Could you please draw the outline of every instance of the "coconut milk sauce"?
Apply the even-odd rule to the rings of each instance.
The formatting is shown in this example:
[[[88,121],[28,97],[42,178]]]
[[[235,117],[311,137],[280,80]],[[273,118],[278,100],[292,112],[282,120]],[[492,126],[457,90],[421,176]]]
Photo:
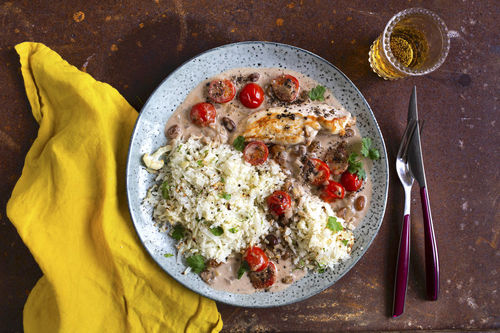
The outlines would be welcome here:
[[[197,137],[211,141],[231,144],[241,129],[237,128],[247,116],[256,111],[271,107],[268,96],[258,109],[249,109],[243,106],[238,99],[238,95],[230,102],[223,104],[213,103],[217,112],[215,126],[202,128],[195,125],[190,121],[189,114],[192,106],[198,103],[208,101],[207,94],[207,87],[210,81],[217,78],[223,79],[227,78],[232,80],[235,85],[237,93],[248,81],[244,80],[252,73],[259,73],[259,78],[256,82],[265,90],[272,79],[285,73],[293,75],[299,80],[301,92],[315,87],[319,84],[312,79],[296,71],[277,68],[239,68],[226,71],[213,78],[207,79],[193,89],[175,111],[166,124],[165,133],[171,126],[178,125],[181,130],[180,140],[184,141],[190,137]],[[256,291],[246,273],[241,279],[237,279],[237,272],[240,266],[241,256],[237,254],[228,258],[226,263],[221,264],[218,268],[209,268],[214,270],[214,279],[209,283],[213,288],[234,293],[250,294]],[[337,211],[345,207],[347,208],[346,219],[356,228],[365,215],[370,202],[372,189],[371,180],[367,171],[368,176],[359,192],[347,194],[342,200],[337,200],[331,204],[333,210]],[[341,138],[337,135],[319,132],[315,139],[320,142],[321,148],[315,153],[320,158],[325,155],[328,148],[343,140],[347,141],[347,151],[360,151],[361,137],[358,129],[354,125],[354,136],[347,138]],[[275,264],[278,272],[276,282],[268,291],[279,291],[287,288],[290,284],[281,282],[284,277],[292,277],[294,282],[306,274],[305,270],[294,269],[290,259],[285,260],[276,260]],[[236,125],[236,129],[230,134],[222,124],[222,117],[229,117]],[[331,93],[326,90],[324,103],[336,107],[342,107]],[[360,196],[365,196],[366,200],[364,209],[358,212],[354,208],[354,200]],[[370,159],[364,159],[365,170],[369,171],[371,167]],[[287,165],[292,163],[293,154],[288,154]],[[340,176],[335,176],[334,180],[340,182]]]

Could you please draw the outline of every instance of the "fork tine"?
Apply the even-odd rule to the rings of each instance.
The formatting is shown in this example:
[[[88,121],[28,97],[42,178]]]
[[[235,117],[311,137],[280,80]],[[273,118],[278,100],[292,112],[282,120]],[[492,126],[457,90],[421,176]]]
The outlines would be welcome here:
[[[417,121],[416,123],[415,121],[410,130],[410,132],[407,138],[407,141],[404,148],[402,157],[406,164],[408,157],[408,152],[412,138],[417,126]]]
[[[403,159],[406,163],[408,148],[410,143],[417,124],[418,123],[414,120],[409,123],[408,124],[403,135],[398,152],[397,157]]]

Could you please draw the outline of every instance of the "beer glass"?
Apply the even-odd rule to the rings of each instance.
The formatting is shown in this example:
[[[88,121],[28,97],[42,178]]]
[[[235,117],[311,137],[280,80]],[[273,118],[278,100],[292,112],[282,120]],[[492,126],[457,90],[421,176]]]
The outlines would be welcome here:
[[[369,60],[372,70],[381,77],[387,80],[393,80],[409,76],[425,75],[437,69],[446,60],[450,45],[447,27],[441,18],[431,11],[421,8],[409,8],[398,13],[390,19],[381,35],[373,43],[369,52]]]

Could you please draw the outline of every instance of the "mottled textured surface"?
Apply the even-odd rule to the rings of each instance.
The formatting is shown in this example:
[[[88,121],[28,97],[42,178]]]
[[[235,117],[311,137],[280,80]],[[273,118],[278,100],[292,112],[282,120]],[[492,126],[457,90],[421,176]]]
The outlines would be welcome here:
[[[498,147],[500,143],[497,126],[498,114],[500,42],[498,36],[499,7],[496,1],[360,1],[201,1],[122,1],[119,5],[112,2],[70,0],[56,4],[50,1],[14,1],[0,3],[0,19],[2,30],[0,37],[0,177],[2,184],[0,195],[0,317],[3,332],[22,332],[22,308],[29,292],[42,273],[6,217],[5,206],[14,185],[21,172],[25,154],[36,136],[37,126],[31,115],[24,91],[14,44],[27,40],[43,42],[58,52],[71,63],[115,87],[138,109],[164,77],[189,58],[212,47],[243,40],[266,40],[292,44],[316,53],[333,63],[351,78],[369,102],[378,120],[385,138],[390,160],[394,158],[405,123],[408,100],[412,85],[418,86],[420,115],[425,121],[422,143],[441,264],[441,296],[438,302],[426,302],[423,263],[423,229],[418,192],[414,189],[410,280],[405,315],[398,319],[389,319],[403,193],[392,168],[388,208],[381,230],[368,252],[352,270],[331,288],[303,302],[272,309],[248,309],[219,305],[227,331],[296,331],[438,329],[500,329],[500,308],[497,291],[500,272],[500,228]],[[436,11],[448,25],[452,37],[450,54],[442,67],[434,73],[423,77],[387,82],[370,72],[367,57],[370,44],[383,29],[385,23],[396,11],[413,6],[420,6]]]
[[[229,44],[207,51],[184,64],[167,78],[151,96],[142,110],[131,140],[127,170],[127,193],[131,215],[137,232],[145,247],[156,262],[175,279],[187,287],[207,297],[228,304],[258,308],[289,304],[316,294],[330,286],[344,275],[359,260],[369,247],[378,232],[384,215],[388,185],[388,164],[382,138],[375,120],[365,100],[349,80],[337,69],[323,59],[304,50],[291,46],[272,42],[250,41]],[[322,274],[309,274],[283,291],[272,293],[235,294],[213,289],[200,278],[192,274],[183,274],[186,268],[183,262],[165,258],[164,253],[176,253],[177,242],[165,233],[159,232],[158,227],[153,220],[151,206],[142,202],[148,191],[155,183],[155,176],[147,172],[141,160],[142,155],[156,150],[167,142],[164,133],[165,124],[190,91],[205,80],[227,70],[240,67],[284,68],[301,72],[324,86],[335,95],[337,101],[355,116],[361,135],[372,138],[374,146],[380,149],[381,157],[370,170],[373,194],[370,207],[361,225],[354,230],[355,243],[352,249],[351,258],[339,263],[334,270],[328,270]]]

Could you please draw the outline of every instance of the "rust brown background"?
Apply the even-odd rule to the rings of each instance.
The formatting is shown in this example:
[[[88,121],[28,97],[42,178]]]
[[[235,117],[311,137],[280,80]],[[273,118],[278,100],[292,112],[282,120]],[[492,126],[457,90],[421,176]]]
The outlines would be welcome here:
[[[498,1],[461,1],[451,0],[429,1],[369,1],[353,0],[331,1],[142,1],[138,0],[120,1],[71,0],[56,2],[45,0],[1,2],[0,10],[0,220],[0,332],[22,332],[22,308],[29,292],[42,273],[5,215],[5,206],[14,185],[21,173],[24,157],[37,134],[37,126],[30,112],[13,46],[23,40],[43,42],[72,64],[117,88],[137,110],[165,76],[189,58],[212,47],[243,40],[269,40],[295,45],[316,53],[330,61],[350,77],[368,100],[381,126],[391,161],[393,161],[406,120],[407,105],[411,87],[417,85],[419,93],[419,109],[425,124],[422,142],[441,264],[441,294],[438,302],[426,302],[423,263],[423,231],[418,193],[413,191],[412,257],[409,286],[405,315],[398,319],[389,319],[403,194],[391,163],[391,181],[387,211],[380,233],[362,260],[336,284],[322,293],[303,302],[272,309],[247,309],[218,304],[227,331],[297,331],[441,329],[500,329],[500,308],[497,289],[500,274],[499,225],[499,203],[498,112],[500,52],[499,27],[500,10]],[[369,47],[392,15],[405,8],[418,6],[436,11],[445,21],[452,33],[451,50],[446,63],[434,73],[423,77],[387,82],[370,72],[367,57]]]

